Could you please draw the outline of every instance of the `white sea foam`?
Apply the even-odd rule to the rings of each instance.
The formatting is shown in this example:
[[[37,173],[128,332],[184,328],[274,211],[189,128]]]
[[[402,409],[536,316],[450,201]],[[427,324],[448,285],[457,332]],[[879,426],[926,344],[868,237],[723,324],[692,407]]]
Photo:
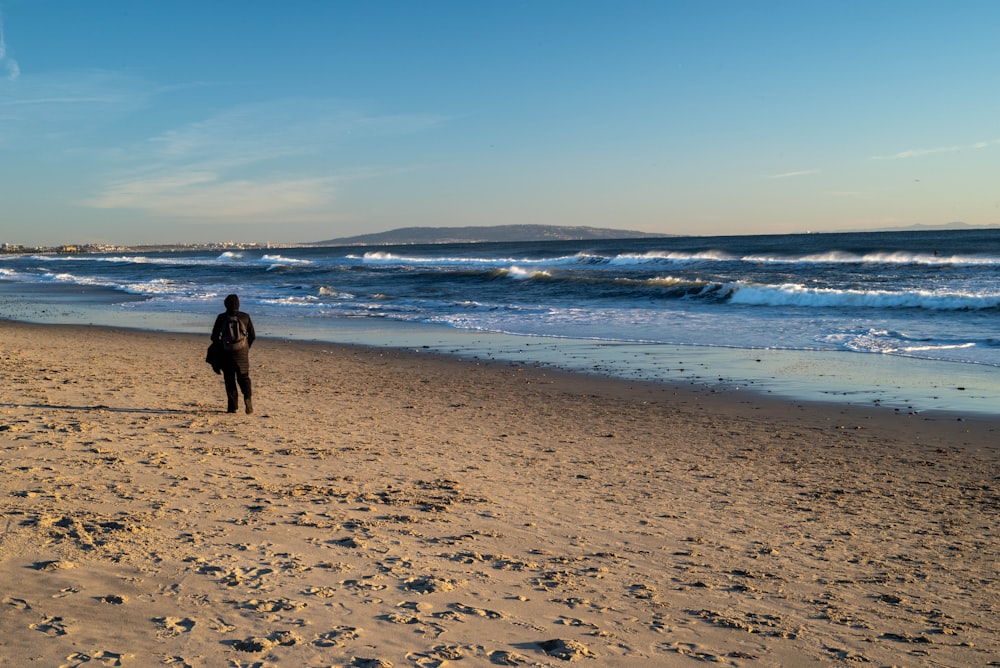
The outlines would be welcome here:
[[[293,306],[326,307],[325,303],[320,301],[318,297],[314,295],[303,295],[301,296],[287,296],[261,299],[259,303],[275,306]]]
[[[355,295],[351,293],[342,291],[332,287],[326,286],[320,286],[317,292],[318,295],[322,297],[331,297],[339,299],[351,299],[355,298]]]
[[[82,277],[66,272],[60,273],[49,273],[44,275],[44,277],[57,282],[66,283],[72,283],[80,285],[102,285],[106,283],[97,279],[88,277]]]
[[[296,267],[312,265],[314,263],[309,260],[284,257],[280,255],[269,255],[265,254],[260,259],[260,263],[268,265],[266,271],[273,271]]]
[[[510,266],[505,271],[506,274],[512,278],[518,280],[527,280],[552,276],[549,272],[541,270],[529,270],[521,268],[517,266]]]
[[[665,251],[651,251],[640,254],[620,254],[608,259],[609,263],[617,266],[640,265],[666,261],[674,263],[727,262],[737,259],[725,252],[710,250],[692,253]]]
[[[831,334],[818,338],[823,342],[854,352],[905,355],[919,355],[927,357],[937,357],[950,351],[969,350],[978,346],[976,341],[963,340],[914,338],[902,332],[871,328],[861,330]]]
[[[686,286],[691,287],[702,288],[709,284],[705,281],[687,279],[671,276],[661,276],[648,279],[642,282],[648,285],[671,287],[681,287]]]
[[[838,264],[875,265],[990,266],[1000,265],[1000,256],[936,255],[932,253],[888,252],[859,254],[835,250],[813,254],[785,256],[769,254],[755,254],[740,256],[717,250],[693,252],[671,251],[649,251],[642,253],[623,253],[611,256],[587,253],[547,258],[529,258],[466,256],[410,256],[384,251],[372,251],[361,256],[353,255],[349,257],[373,264],[408,265],[472,265],[495,266],[512,263],[525,264],[544,264],[554,266],[580,264],[592,267],[603,265],[614,267],[642,266],[660,263],[683,265],[697,263],[743,262],[751,264],[804,265]]]
[[[772,286],[742,284],[737,282],[725,286],[724,290],[733,304],[764,306],[790,306],[813,307],[914,308],[937,310],[987,309],[1000,308],[1000,294],[977,294],[923,291],[897,292],[882,290],[870,290],[811,288],[795,284],[788,284]]]
[[[797,256],[755,255],[742,256],[741,261],[752,263],[771,264],[820,264],[897,265],[960,266],[987,266],[1000,265],[1000,256],[968,256],[956,255],[942,256],[931,253],[893,252],[883,252],[860,254],[834,250],[829,252]]]
[[[362,260],[367,264],[376,264],[400,266],[413,265],[429,265],[441,267],[464,266],[503,267],[511,264],[534,265],[562,265],[571,264],[584,260],[589,256],[567,256],[552,258],[524,258],[502,257],[491,258],[480,256],[447,256],[443,257],[433,256],[409,256],[396,254],[385,251],[372,251],[360,256],[349,254],[349,258]]]

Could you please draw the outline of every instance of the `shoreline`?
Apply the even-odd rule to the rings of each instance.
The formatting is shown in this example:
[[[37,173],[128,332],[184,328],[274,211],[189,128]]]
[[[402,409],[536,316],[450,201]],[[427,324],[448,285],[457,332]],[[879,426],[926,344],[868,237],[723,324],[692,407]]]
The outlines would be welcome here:
[[[882,407],[907,413],[958,414],[990,418],[1000,416],[1000,369],[956,362],[843,351],[731,348],[526,336],[455,329],[445,325],[372,318],[342,318],[332,321],[282,321],[262,316],[253,317],[259,336],[282,340],[422,350],[473,361],[496,360],[621,379],[679,385],[700,385],[721,392],[741,391],[799,401],[823,402],[858,407]],[[210,313],[172,313],[137,310],[145,298],[124,295],[118,290],[94,286],[27,285],[0,279],[0,319],[26,323],[118,327],[153,332],[197,333],[210,326],[217,309],[213,306]]]
[[[209,337],[79,325],[39,325],[0,321],[3,384],[0,388],[0,452],[6,473],[0,481],[0,575],[9,585],[0,606],[0,650],[11,662],[53,665],[71,658],[141,665],[156,662],[193,666],[256,661],[315,666],[443,665],[466,658],[478,665],[561,665],[574,657],[609,666],[668,665],[693,659],[739,666],[816,665],[839,663],[981,665],[1000,652],[1000,628],[990,611],[1000,606],[997,477],[1000,473],[996,419],[919,415],[568,373],[504,361],[468,361],[426,352],[260,338],[251,353],[255,414],[226,414],[222,382],[203,361]]]
[[[757,379],[748,381],[733,376],[732,352],[740,353],[744,370],[762,362],[769,352],[793,360],[769,364],[769,367],[815,367],[822,364],[801,351],[728,349],[676,347],[684,361],[672,363],[682,365],[687,375],[664,374],[656,378],[629,375],[608,371],[609,363],[576,369],[555,357],[531,348],[534,344],[553,350],[566,343],[592,347],[632,350],[645,344],[614,343],[561,339],[535,340],[529,337],[491,333],[473,333],[417,323],[390,322],[389,327],[358,318],[359,328],[338,340],[286,337],[257,333],[262,344],[308,353],[345,354],[383,357],[387,354],[399,360],[412,359],[415,363],[430,360],[459,374],[468,368],[509,369],[538,378],[534,382],[550,382],[553,377],[602,395],[639,400],[649,394],[668,394],[688,400],[715,402],[711,409],[731,414],[734,406],[747,406],[749,411],[778,416],[789,406],[818,415],[841,414],[856,423],[892,415],[924,422],[958,422],[983,424],[1000,429],[1000,412],[945,409],[916,410],[904,399],[844,400],[848,392],[830,391],[797,392],[794,380],[787,391],[778,391]],[[42,323],[0,318],[0,327],[57,328],[82,335],[89,331],[106,331],[123,335],[175,337],[189,340],[194,350],[208,343],[209,336],[184,330],[176,331],[108,324]],[[399,331],[417,332],[420,343],[408,345],[400,341]],[[721,353],[722,361],[713,368],[713,360],[695,362],[706,353],[710,359],[715,351]],[[841,353],[818,353],[822,357]],[[730,376],[720,377],[718,369]],[[890,357],[889,364],[900,360]]]

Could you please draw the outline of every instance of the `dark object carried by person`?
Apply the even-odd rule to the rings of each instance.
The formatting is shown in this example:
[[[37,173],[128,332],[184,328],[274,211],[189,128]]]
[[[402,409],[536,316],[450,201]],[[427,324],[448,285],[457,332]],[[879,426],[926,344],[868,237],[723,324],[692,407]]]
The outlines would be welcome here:
[[[205,361],[210,364],[213,370],[217,374],[222,374],[222,358],[223,352],[221,344],[217,342],[213,342],[208,348]]]

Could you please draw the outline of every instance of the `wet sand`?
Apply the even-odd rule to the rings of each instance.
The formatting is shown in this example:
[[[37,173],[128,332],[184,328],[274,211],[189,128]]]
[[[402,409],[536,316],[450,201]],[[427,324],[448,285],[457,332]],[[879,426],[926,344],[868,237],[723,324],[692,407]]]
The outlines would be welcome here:
[[[0,579],[0,655],[11,665],[329,666],[564,665],[567,659],[600,666],[685,665],[697,660],[736,665],[987,665],[1000,656],[997,419],[802,402],[700,386],[642,383],[534,369],[512,362],[468,362],[421,352],[260,339],[252,352],[255,414],[226,414],[222,380],[203,362],[207,336],[0,322],[0,462]]]

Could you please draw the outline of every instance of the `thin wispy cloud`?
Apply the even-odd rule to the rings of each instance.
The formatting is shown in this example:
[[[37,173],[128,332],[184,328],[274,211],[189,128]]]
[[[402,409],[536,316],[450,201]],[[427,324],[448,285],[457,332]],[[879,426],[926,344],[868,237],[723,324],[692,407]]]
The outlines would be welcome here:
[[[0,63],[6,71],[8,79],[13,81],[18,79],[20,75],[20,68],[17,61],[7,55],[7,51],[3,19],[0,15]]]
[[[25,145],[26,150],[37,152],[40,147],[52,144],[63,146],[77,145],[88,141],[88,132],[113,127],[123,118],[148,108],[153,98],[160,92],[154,84],[141,78],[100,70],[77,71],[23,75],[16,81],[0,78],[0,110],[4,115],[4,125],[0,128],[1,132]]]
[[[957,152],[961,150],[961,146],[952,146],[950,147],[941,147],[930,149],[917,149],[902,151],[896,154],[880,156],[873,156],[872,160],[896,160],[917,158],[932,155]]]
[[[106,146],[106,131],[118,127],[122,120],[147,108],[158,91],[154,85],[144,79],[103,71],[85,71],[25,74],[16,79],[0,77],[0,141],[9,159],[19,151],[26,156],[36,157],[48,154],[47,159],[59,161],[68,154],[95,146]]]
[[[767,179],[776,180],[816,175],[822,172],[818,169],[811,169],[809,170],[803,170],[787,172],[766,176]]]
[[[259,220],[308,220],[333,211],[337,187],[350,179],[363,178],[379,172],[368,164],[365,142],[424,132],[450,119],[441,116],[413,114],[371,114],[334,99],[291,98],[239,105],[173,128],[156,125],[156,115],[144,113],[156,108],[161,97],[187,95],[208,85],[201,83],[167,86],[130,74],[101,70],[45,72],[22,76],[16,82],[4,77],[0,68],[0,144],[9,156],[49,154],[47,160],[78,164],[89,178],[92,195],[73,198],[74,205],[104,210],[119,209],[177,219],[197,219],[206,222],[236,222],[252,216]],[[114,129],[124,124],[135,130],[132,141],[109,142]],[[5,41],[0,56],[10,62]]]
[[[239,106],[210,117],[162,132],[149,140],[155,157],[167,161],[196,161],[221,157],[239,162],[256,162],[270,158],[312,154],[330,149],[348,139],[359,140],[374,136],[401,135],[423,131],[448,120],[443,117],[431,115],[370,115],[334,100],[317,100],[294,98]]]
[[[175,218],[210,219],[214,222],[227,221],[238,222],[268,220],[291,216],[298,217],[328,206],[333,202],[336,178],[242,179],[228,179],[217,173],[207,172],[179,173],[114,182],[107,185],[102,194],[83,203],[94,208],[142,210]]]
[[[159,133],[138,146],[121,147],[112,153],[123,163],[120,171],[128,176],[111,176],[96,195],[80,203],[93,208],[142,210],[166,217],[197,219],[207,222],[238,222],[246,220],[307,220],[331,211],[336,198],[336,186],[364,171],[357,163],[360,154],[343,148],[346,143],[388,135],[407,134],[426,130],[446,120],[440,117],[413,115],[370,116],[330,100],[293,99],[240,106],[210,117]]]
[[[960,152],[964,150],[979,150],[1000,144],[1000,140],[994,140],[990,141],[983,141],[964,146],[958,145],[925,149],[914,149],[902,151],[891,155],[873,156],[871,160],[901,160],[925,157],[927,156]]]

